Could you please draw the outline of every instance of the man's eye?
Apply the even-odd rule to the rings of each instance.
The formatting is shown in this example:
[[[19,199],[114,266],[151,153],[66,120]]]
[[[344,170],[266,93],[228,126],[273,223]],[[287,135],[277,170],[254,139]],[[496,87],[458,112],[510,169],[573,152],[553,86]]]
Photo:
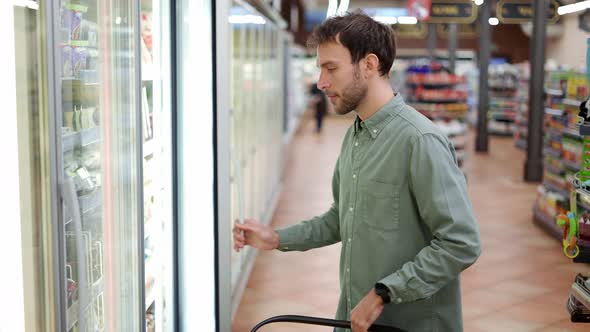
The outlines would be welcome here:
[[[328,71],[331,72],[337,69],[335,68],[328,68]]]

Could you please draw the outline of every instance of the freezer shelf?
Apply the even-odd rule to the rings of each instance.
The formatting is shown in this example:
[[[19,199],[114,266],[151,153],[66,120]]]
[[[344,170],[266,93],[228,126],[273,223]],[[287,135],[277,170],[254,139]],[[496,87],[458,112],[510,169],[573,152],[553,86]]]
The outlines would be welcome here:
[[[86,148],[92,145],[100,142],[100,127],[95,127],[93,128],[85,129],[78,132],[69,132],[62,134],[62,144],[63,152],[66,153],[73,150],[75,147]]]

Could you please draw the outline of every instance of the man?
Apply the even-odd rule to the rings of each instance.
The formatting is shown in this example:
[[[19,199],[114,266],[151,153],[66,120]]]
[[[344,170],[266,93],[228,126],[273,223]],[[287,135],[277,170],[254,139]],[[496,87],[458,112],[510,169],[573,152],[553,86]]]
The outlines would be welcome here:
[[[480,256],[479,230],[466,189],[465,178],[457,165],[454,149],[445,136],[432,122],[405,103],[400,95],[393,92],[387,78],[395,56],[395,42],[392,30],[359,12],[329,19],[315,29],[309,43],[317,49],[317,62],[321,69],[318,85],[328,96],[338,115],[356,111],[357,119],[346,133],[335,168],[332,183],[334,204],[326,213],[307,221],[277,231],[251,220],[234,227],[235,250],[247,245],[266,250],[301,251],[342,242],[340,261],[340,298],[336,318],[351,320],[354,332],[366,331],[372,323],[391,325],[411,331],[463,331],[459,275]]]

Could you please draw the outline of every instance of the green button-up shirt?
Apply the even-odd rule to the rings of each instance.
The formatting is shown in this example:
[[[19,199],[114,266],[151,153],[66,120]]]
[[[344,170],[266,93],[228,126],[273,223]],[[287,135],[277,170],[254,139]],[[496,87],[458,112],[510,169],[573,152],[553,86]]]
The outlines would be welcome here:
[[[462,331],[462,317],[459,273],[473,264],[480,254],[479,230],[467,192],[465,177],[458,167],[453,146],[432,122],[405,103],[398,93],[392,100],[364,122],[357,119],[345,135],[332,180],[333,204],[327,212],[310,220],[279,230],[281,251],[303,251],[342,242],[340,261],[340,297],[336,318],[349,320],[351,309],[379,283],[386,285],[394,297],[392,303],[386,305],[377,322],[403,328],[409,331]]]

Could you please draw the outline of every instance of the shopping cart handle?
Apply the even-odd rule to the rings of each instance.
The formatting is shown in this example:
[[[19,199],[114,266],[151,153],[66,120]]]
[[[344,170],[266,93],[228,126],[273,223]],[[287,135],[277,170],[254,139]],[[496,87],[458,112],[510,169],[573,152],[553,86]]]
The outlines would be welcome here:
[[[282,315],[269,318],[261,322],[254,327],[250,332],[255,332],[259,330],[262,326],[272,323],[283,322],[304,324],[326,326],[350,329],[351,327],[351,322],[349,321],[329,319],[313,317],[294,315]],[[367,331],[380,332],[406,332],[406,331],[395,327],[373,324]]]

